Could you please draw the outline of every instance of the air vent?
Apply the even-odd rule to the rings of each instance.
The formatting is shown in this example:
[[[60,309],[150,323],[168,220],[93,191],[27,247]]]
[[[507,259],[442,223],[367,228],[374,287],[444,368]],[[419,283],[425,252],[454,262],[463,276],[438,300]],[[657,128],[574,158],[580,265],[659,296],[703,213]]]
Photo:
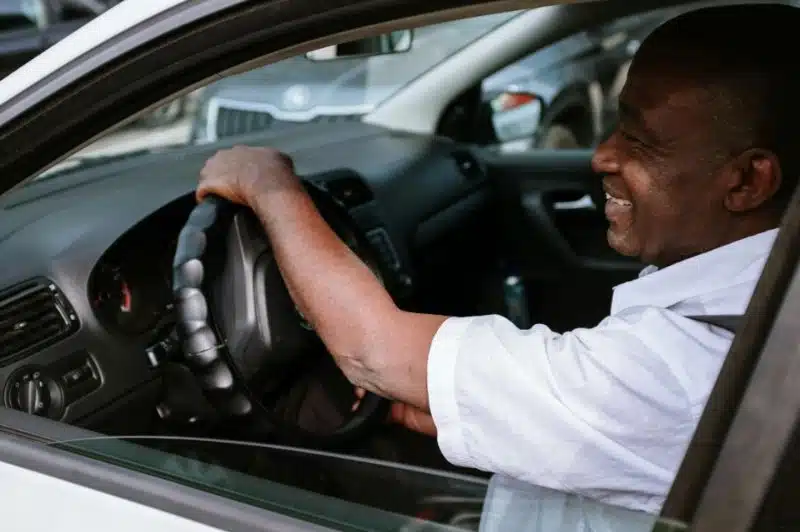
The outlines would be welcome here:
[[[485,173],[475,157],[470,153],[466,151],[456,151],[451,154],[458,168],[468,181],[476,181],[485,177]]]
[[[65,298],[54,284],[45,279],[38,279],[25,282],[0,292],[0,364],[5,364],[34,353],[61,340],[75,332],[79,326],[77,318]]]
[[[330,179],[325,181],[325,189],[337,200],[347,208],[351,209],[372,201],[373,197],[373,193],[365,182],[359,177],[353,176]]]

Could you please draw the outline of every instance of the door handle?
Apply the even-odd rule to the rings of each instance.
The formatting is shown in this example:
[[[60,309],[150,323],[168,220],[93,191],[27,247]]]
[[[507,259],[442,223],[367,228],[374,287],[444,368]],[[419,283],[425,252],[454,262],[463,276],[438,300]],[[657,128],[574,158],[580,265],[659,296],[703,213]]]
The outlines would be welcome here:
[[[579,211],[583,210],[588,211],[597,210],[597,207],[590,195],[586,194],[578,199],[567,201],[558,201],[553,203],[552,208],[557,211]]]

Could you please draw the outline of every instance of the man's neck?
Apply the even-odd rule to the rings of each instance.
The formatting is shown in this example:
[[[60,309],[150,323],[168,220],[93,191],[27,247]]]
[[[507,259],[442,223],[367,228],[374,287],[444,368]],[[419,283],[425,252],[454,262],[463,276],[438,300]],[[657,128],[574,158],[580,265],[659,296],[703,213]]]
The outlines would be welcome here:
[[[773,218],[766,218],[758,220],[748,220],[748,223],[736,224],[731,224],[728,229],[704,247],[680,254],[674,260],[656,261],[653,265],[661,269],[701,254],[709,252],[732,243],[779,227],[780,221]]]

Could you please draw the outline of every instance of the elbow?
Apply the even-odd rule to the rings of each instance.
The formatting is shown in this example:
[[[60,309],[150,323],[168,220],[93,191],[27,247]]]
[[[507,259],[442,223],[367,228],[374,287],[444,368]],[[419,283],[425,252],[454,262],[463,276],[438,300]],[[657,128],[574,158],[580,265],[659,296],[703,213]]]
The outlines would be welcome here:
[[[362,309],[338,330],[330,332],[326,347],[350,382],[373,392],[377,391],[380,372],[392,350],[392,339],[395,335],[395,325],[399,324],[402,311],[393,305],[380,311]]]

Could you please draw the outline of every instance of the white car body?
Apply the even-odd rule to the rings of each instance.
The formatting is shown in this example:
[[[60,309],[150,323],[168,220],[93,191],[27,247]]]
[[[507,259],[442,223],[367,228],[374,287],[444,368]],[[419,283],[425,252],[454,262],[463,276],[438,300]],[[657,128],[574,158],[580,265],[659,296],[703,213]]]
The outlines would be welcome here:
[[[0,462],[0,476],[3,480],[0,489],[3,517],[7,529],[16,532],[39,532],[54,525],[64,532],[98,532],[108,530],[111,522],[115,532],[138,532],[145,530],[164,532],[216,532],[221,530],[154,508],[24,468]],[[46,514],[41,513],[43,501],[47,501],[48,508]]]

